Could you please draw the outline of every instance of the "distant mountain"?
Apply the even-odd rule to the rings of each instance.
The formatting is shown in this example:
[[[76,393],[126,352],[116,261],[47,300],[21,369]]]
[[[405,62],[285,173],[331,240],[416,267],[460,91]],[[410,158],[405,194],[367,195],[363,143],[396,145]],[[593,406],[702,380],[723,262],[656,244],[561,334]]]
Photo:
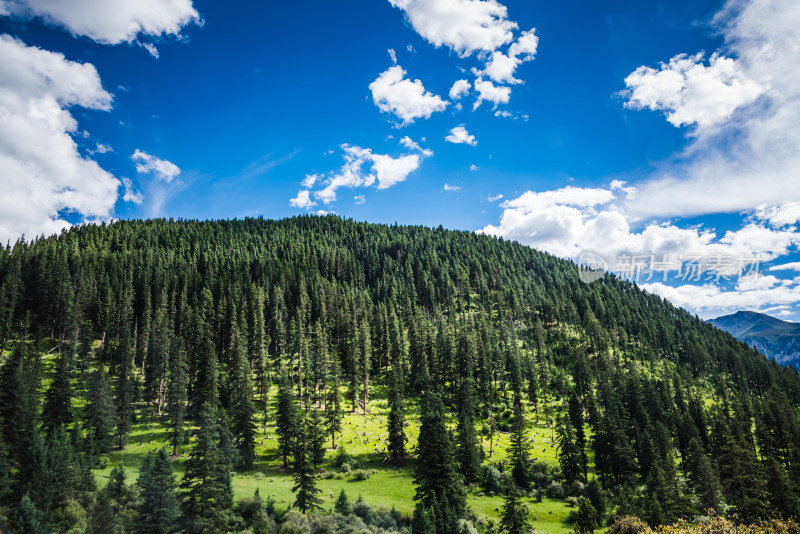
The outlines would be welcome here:
[[[733,314],[720,317],[709,321],[714,326],[729,333],[738,339],[754,347],[767,356],[786,366],[792,365],[800,370],[800,323],[787,322],[764,314],[750,311],[740,311]]]

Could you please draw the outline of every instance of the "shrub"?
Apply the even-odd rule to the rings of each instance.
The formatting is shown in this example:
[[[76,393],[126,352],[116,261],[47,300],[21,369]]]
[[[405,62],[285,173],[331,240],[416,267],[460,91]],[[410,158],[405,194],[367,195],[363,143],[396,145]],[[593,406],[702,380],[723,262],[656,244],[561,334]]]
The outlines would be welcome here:
[[[553,480],[547,488],[546,491],[547,496],[554,499],[563,499],[565,494],[562,484],[560,482]]]
[[[369,471],[358,469],[360,470],[353,471],[352,473],[354,480],[359,481],[364,481],[369,479],[370,475]]]
[[[373,514],[372,508],[364,501],[360,494],[358,498],[354,504],[352,508],[353,514],[362,519],[367,524],[371,523],[372,518]]]
[[[348,475],[351,473],[352,469],[350,464],[349,463],[345,463],[341,465],[341,471],[346,474]]]
[[[503,487],[500,473],[494,466],[486,465],[483,468],[483,479],[482,484],[485,490],[488,492],[497,494],[502,492]]]

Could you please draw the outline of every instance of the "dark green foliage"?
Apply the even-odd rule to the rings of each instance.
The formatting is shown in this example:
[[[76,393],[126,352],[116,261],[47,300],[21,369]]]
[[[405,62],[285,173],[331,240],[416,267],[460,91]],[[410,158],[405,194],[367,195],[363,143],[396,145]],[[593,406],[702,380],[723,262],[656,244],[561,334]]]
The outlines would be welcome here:
[[[396,465],[401,464],[405,458],[406,452],[405,444],[407,440],[404,427],[405,423],[405,401],[403,392],[404,384],[401,373],[401,369],[399,365],[393,365],[391,372],[391,379],[389,395],[389,408],[390,410],[387,421],[387,426],[388,438],[387,436],[389,458]]]
[[[342,489],[338,497],[334,507],[334,511],[338,514],[343,515],[349,515],[352,511],[352,507],[349,501],[349,499],[344,489]]]
[[[530,526],[528,520],[528,509],[521,501],[521,493],[514,482],[511,481],[504,497],[500,526],[502,532],[510,534],[527,534],[530,530]]]
[[[308,451],[309,459],[314,469],[319,469],[324,461],[326,453],[326,434],[323,425],[323,420],[318,410],[312,408],[309,410],[307,422],[307,431]]]
[[[440,396],[433,392],[426,392],[421,403],[421,423],[418,441],[418,461],[414,477],[416,488],[415,500],[423,504],[426,508],[434,511],[435,515],[433,521],[439,534],[444,534],[464,515],[466,508],[466,493],[454,459],[454,449],[451,435],[445,424],[443,406]]]
[[[321,490],[316,485],[317,476],[313,463],[313,452],[310,446],[309,420],[305,419],[299,423],[299,430],[294,441],[294,455],[293,476],[295,483],[292,489],[296,494],[294,506],[304,514],[311,510],[319,508],[322,501],[318,496]]]
[[[180,510],[179,502],[176,491],[177,484],[172,469],[171,461],[165,449],[161,449],[156,453],[151,453],[146,456],[140,467],[140,472],[137,481],[140,499],[136,524],[137,532],[144,534],[165,534],[175,531]]]
[[[86,427],[90,429],[94,452],[99,453],[107,452],[111,447],[113,443],[114,424],[115,414],[114,401],[111,393],[108,375],[105,368],[101,366],[98,370],[92,373],[89,383],[89,388],[86,413]]]
[[[599,525],[599,516],[597,511],[590,500],[587,498],[581,498],[579,504],[577,515],[575,522],[575,532],[578,534],[592,534]]]
[[[14,508],[27,493],[49,527],[62,532],[79,528],[75,506],[86,509],[88,533],[134,531],[133,499],[104,490],[94,498],[88,469],[114,446],[125,447],[136,414],[158,418],[169,427],[170,450],[188,457],[182,524],[189,532],[256,529],[254,514],[249,524],[231,522],[230,463],[246,468],[252,456],[255,413],[268,419],[268,401],[275,406],[279,443],[287,468],[296,444],[298,412],[320,408],[334,449],[341,425],[343,384],[349,410],[370,411],[370,396],[389,401],[389,456],[395,463],[403,459],[404,409],[422,395],[420,409],[433,454],[421,453],[417,480],[429,523],[439,532],[454,532],[465,508],[461,476],[476,481],[475,423],[485,444],[499,430],[511,433],[511,463],[503,469],[519,486],[542,493],[556,475],[529,458],[548,437],[526,432],[525,418],[558,422],[565,492],[576,497],[593,466],[597,479],[584,493],[601,516],[651,511],[650,521],[693,517],[726,504],[745,521],[794,511],[800,483],[800,377],[669,303],[610,275],[588,285],[580,282],[574,265],[515,243],[467,232],[355,223],[332,217],[207,222],[160,220],[77,226],[62,234],[0,249],[0,433],[7,452],[6,468],[0,453],[0,478],[7,476],[5,503]],[[434,420],[423,409],[435,394]],[[268,400],[267,387],[274,380],[280,393]],[[200,430],[189,441],[181,432],[190,426]]]
[[[276,399],[276,431],[278,435],[278,442],[281,453],[283,459],[284,467],[288,467],[288,458],[294,447],[294,443],[299,430],[298,411],[287,372],[284,368],[280,373],[279,382],[279,387]]]
[[[418,503],[414,511],[411,526],[411,534],[436,534],[436,528],[431,520],[428,512],[422,503]]]
[[[14,524],[19,534],[48,534],[51,530],[46,527],[41,513],[26,493],[22,498],[18,507],[14,515]]]
[[[195,446],[185,464],[185,472],[180,486],[183,491],[183,529],[189,533],[219,533],[226,532],[231,521],[233,498],[229,460],[225,453],[224,432],[217,418],[216,410],[206,403],[201,414],[200,425]]]

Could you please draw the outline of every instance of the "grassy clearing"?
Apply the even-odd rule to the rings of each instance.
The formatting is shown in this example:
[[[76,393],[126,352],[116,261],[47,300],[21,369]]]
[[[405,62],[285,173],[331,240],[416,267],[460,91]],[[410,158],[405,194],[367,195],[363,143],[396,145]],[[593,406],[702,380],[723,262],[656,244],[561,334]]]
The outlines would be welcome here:
[[[341,431],[335,442],[357,460],[358,468],[370,473],[368,480],[356,481],[352,475],[345,475],[333,466],[334,450],[329,446],[325,463],[322,467],[325,473],[318,481],[324,508],[331,509],[338,494],[343,488],[354,501],[360,494],[372,507],[393,507],[405,514],[411,514],[415,504],[413,500],[415,489],[413,483],[414,460],[410,458],[404,466],[397,468],[384,462],[387,434],[385,429],[388,410],[383,391],[375,390],[376,399],[370,402],[368,415],[346,412]],[[274,499],[278,510],[287,509],[294,501],[292,472],[283,469],[273,423],[274,414],[270,413],[270,421],[258,421],[257,460],[252,470],[234,472],[233,485],[236,498],[251,497],[257,488],[262,496]],[[141,407],[126,449],[110,453],[107,468],[94,470],[100,488],[106,484],[111,469],[120,463],[125,467],[130,483],[138,477],[138,467],[146,455],[163,447],[169,447],[169,438],[167,429],[149,407]],[[571,531],[571,526],[566,521],[570,508],[565,501],[545,499],[542,503],[527,499],[533,524],[540,533],[559,533]],[[545,425],[542,414],[541,424],[531,423],[531,454],[533,458],[550,463],[557,463],[556,450],[551,441],[552,429]],[[482,495],[479,488],[469,494],[468,504],[480,519],[499,521],[502,497]],[[506,460],[510,435],[506,432],[496,432],[491,447],[493,455],[489,456],[490,445],[488,435],[482,439],[487,461],[502,462]],[[418,405],[409,401],[406,430],[409,451],[414,454],[419,431]],[[179,455],[174,462],[174,470],[179,478],[183,475],[185,457],[192,443],[179,447]]]

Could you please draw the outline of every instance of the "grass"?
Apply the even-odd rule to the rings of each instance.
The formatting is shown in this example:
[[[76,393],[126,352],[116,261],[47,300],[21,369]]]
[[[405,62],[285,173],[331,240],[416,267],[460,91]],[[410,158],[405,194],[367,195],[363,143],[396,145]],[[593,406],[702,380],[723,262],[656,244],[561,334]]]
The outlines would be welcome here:
[[[411,457],[402,468],[384,463],[387,433],[385,429],[388,408],[383,389],[377,387],[367,415],[347,412],[343,418],[342,431],[337,437],[337,446],[345,448],[357,461],[358,467],[371,473],[367,480],[359,481],[333,467],[334,450],[329,446],[323,468],[332,478],[320,477],[318,485],[324,509],[331,509],[340,491],[344,489],[353,501],[359,494],[374,508],[394,506],[401,513],[410,515],[413,511],[415,488],[413,482],[414,461]],[[283,469],[271,413],[266,425],[258,421],[257,459],[252,470],[234,472],[233,487],[236,498],[251,497],[257,488],[262,496],[274,499],[278,510],[287,509],[294,501],[292,472]],[[105,486],[112,467],[122,464],[131,483],[138,477],[138,467],[146,455],[163,447],[170,449],[168,430],[149,407],[139,407],[137,422],[130,435],[127,447],[110,453],[107,468],[94,470],[99,487]],[[539,502],[526,498],[532,523],[539,533],[563,533],[571,531],[571,526],[566,520],[571,509],[565,501],[549,499]],[[531,457],[549,463],[557,463],[556,450],[551,441],[552,429],[544,424],[530,423]],[[503,498],[481,494],[479,487],[468,495],[468,505],[479,519],[499,521]],[[489,436],[482,439],[487,461],[502,462],[506,460],[510,435],[506,432],[495,432],[492,446],[493,456],[489,456]],[[414,453],[419,432],[418,405],[408,402],[406,431],[410,456]],[[179,455],[172,464],[178,479],[183,475],[185,457],[192,443],[179,447]]]

